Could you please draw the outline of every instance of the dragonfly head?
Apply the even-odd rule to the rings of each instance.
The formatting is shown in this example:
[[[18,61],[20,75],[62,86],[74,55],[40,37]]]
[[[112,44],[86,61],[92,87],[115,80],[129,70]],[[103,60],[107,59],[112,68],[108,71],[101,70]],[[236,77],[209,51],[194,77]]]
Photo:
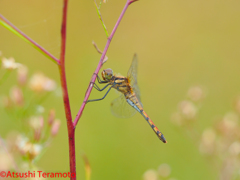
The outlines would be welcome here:
[[[112,69],[109,68],[102,71],[102,76],[103,80],[108,81],[110,81],[112,79],[113,75],[113,73]]]

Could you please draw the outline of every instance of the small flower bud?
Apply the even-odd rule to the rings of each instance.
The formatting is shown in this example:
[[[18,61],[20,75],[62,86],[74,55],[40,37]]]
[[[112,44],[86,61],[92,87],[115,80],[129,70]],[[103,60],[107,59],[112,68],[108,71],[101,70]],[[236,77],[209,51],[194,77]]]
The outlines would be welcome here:
[[[158,169],[158,172],[160,176],[165,178],[169,176],[171,172],[171,169],[169,165],[167,164],[161,164]]]
[[[228,113],[224,116],[222,121],[218,123],[218,128],[223,135],[226,136],[230,137],[230,136],[234,137],[234,133],[237,133],[238,131],[238,120],[239,122],[238,115],[236,113],[230,112]]]
[[[202,88],[198,86],[193,86],[195,87],[192,87],[189,89],[187,94],[189,98],[193,101],[197,101],[196,102],[201,100],[203,99],[205,95],[203,90]]]
[[[37,105],[36,109],[36,113],[40,114],[44,113],[45,109],[43,106],[39,105]]]
[[[39,141],[41,137],[42,133],[42,131],[44,124],[44,118],[41,116],[37,117],[31,117],[29,122],[31,127],[33,128],[34,132],[34,139],[37,141]]]
[[[26,84],[27,80],[28,68],[25,66],[23,65],[19,67],[17,73],[17,78],[19,85],[24,86]]]
[[[15,86],[15,87],[12,88],[10,94],[10,96],[13,102],[18,106],[23,106],[24,98],[23,99],[23,94],[21,89]]]
[[[230,154],[236,156],[240,154],[240,143],[239,142],[235,142],[231,144],[229,148],[229,150]]]
[[[38,129],[42,129],[44,124],[44,118],[41,116],[34,116],[30,118],[29,123],[31,127],[35,130]]]
[[[238,113],[240,113],[240,97],[237,97],[236,101],[235,102],[235,108]]]
[[[53,124],[55,117],[55,110],[53,109],[51,109],[49,113],[48,120],[48,124],[51,126]]]
[[[200,152],[208,154],[212,154],[214,150],[215,143],[214,143],[216,138],[216,134],[214,130],[211,128],[209,128],[203,131],[205,132],[202,133],[202,137],[200,145]]]
[[[55,120],[52,125],[51,134],[53,136],[57,135],[58,131],[59,131],[60,125],[61,124],[60,120]]]
[[[144,180],[158,180],[158,176],[156,171],[154,170],[149,170],[145,172],[143,176],[144,178]]]
[[[41,115],[40,117],[40,129],[42,129],[44,125],[44,119]]]
[[[179,104],[179,108],[182,115],[187,119],[194,119],[196,115],[197,111],[197,109],[194,104],[190,101],[183,101]]]

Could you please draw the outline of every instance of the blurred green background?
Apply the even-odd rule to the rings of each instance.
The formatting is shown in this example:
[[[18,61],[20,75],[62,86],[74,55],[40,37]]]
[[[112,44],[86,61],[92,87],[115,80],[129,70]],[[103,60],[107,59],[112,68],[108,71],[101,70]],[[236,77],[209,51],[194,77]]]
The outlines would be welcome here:
[[[191,180],[214,179],[218,178],[218,173],[199,152],[198,148],[193,144],[192,140],[185,135],[184,129],[177,131],[175,126],[170,121],[172,113],[176,110],[178,103],[186,97],[187,90],[194,85],[203,85],[207,90],[207,96],[198,117],[198,128],[201,132],[205,127],[211,126],[217,117],[232,109],[232,103],[235,97],[240,94],[239,72],[240,62],[240,1],[190,0],[182,1],[170,0],[140,0],[129,7],[113,39],[107,54],[109,60],[104,64],[103,68],[112,68],[114,72],[126,75],[134,53],[138,53],[139,61],[139,85],[141,90],[142,100],[145,110],[167,139],[168,143],[164,144],[158,139],[144,119],[138,114],[129,119],[120,119],[113,116],[110,111],[110,102],[118,95],[112,91],[104,101],[87,104],[76,130],[76,154],[78,179],[84,179],[84,164],[80,153],[85,152],[90,162],[92,170],[92,180],[109,179],[119,180],[128,179],[140,180],[147,169],[156,169],[160,164],[165,163],[170,164],[172,171],[171,176],[181,180]],[[92,1],[84,1],[70,0],[68,11],[66,66],[69,93],[73,118],[77,113],[83,100],[90,79],[101,57],[92,46],[93,39],[102,51],[106,42],[106,37]],[[25,33],[57,57],[59,57],[60,47],[60,33],[62,1],[56,0],[43,0],[39,1],[23,0],[0,0],[0,13]],[[0,26],[0,49],[5,57],[14,57],[16,61],[28,66],[30,74],[39,71],[43,72],[49,77],[59,82],[59,75],[56,65],[21,39],[4,28]],[[46,172],[65,172],[69,170],[68,141],[64,110],[62,99],[50,98],[42,105],[47,108],[55,107],[58,118],[62,121],[60,132],[38,164]],[[106,4],[102,4],[101,13],[110,34],[123,8],[125,1],[108,0]],[[5,137],[8,132],[16,128],[8,120],[6,114],[1,113],[1,123],[0,128],[1,136]],[[7,93],[14,76],[1,88],[1,93]],[[102,97],[104,93],[100,93],[93,90],[90,99]]]

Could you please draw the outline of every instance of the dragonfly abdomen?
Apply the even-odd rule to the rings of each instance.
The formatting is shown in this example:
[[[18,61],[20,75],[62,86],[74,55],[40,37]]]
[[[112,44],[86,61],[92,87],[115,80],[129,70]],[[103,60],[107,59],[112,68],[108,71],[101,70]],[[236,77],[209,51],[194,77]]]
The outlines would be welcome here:
[[[167,142],[164,136],[155,125],[145,112],[140,104],[135,94],[130,92],[125,94],[125,97],[129,105],[130,105],[138,111],[145,119],[148,123],[159,138],[162,142],[166,143]]]
[[[164,136],[155,125],[145,112],[146,111],[142,111],[141,113],[145,119],[148,123],[159,138],[162,142],[166,143],[167,142]]]
[[[126,99],[128,103],[129,104],[134,108],[140,113],[142,112],[142,108],[141,110],[137,105],[138,104],[132,103],[134,102],[129,99]]]
[[[129,104],[139,112],[141,113],[143,110],[143,109],[140,103],[139,102],[139,101],[136,96],[134,92],[130,91],[128,91],[128,92],[124,94],[126,99],[128,103]]]

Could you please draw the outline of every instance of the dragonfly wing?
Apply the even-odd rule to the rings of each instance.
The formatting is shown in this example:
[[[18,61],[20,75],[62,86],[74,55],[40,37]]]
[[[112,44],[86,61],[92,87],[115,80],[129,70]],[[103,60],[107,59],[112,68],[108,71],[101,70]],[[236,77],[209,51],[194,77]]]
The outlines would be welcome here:
[[[137,84],[133,85],[132,86],[133,90],[135,93],[138,100],[142,107],[143,107],[141,100],[141,96],[139,88]]]
[[[132,63],[130,67],[128,72],[127,77],[130,81],[131,86],[132,85],[137,84],[137,73],[138,75],[137,71],[138,65],[138,61],[137,54],[135,54],[133,58]]]
[[[132,87],[134,92],[135,92],[136,96],[140,103],[142,105],[140,97],[141,94],[140,91],[137,81],[137,77],[138,73],[137,74],[138,62],[138,58],[136,53],[133,58],[132,63],[130,67],[128,72],[127,77],[129,79],[131,87]]]
[[[111,111],[114,116],[121,118],[129,118],[136,114],[137,111],[127,103],[125,96],[122,93],[118,98],[114,99],[111,104]]]

